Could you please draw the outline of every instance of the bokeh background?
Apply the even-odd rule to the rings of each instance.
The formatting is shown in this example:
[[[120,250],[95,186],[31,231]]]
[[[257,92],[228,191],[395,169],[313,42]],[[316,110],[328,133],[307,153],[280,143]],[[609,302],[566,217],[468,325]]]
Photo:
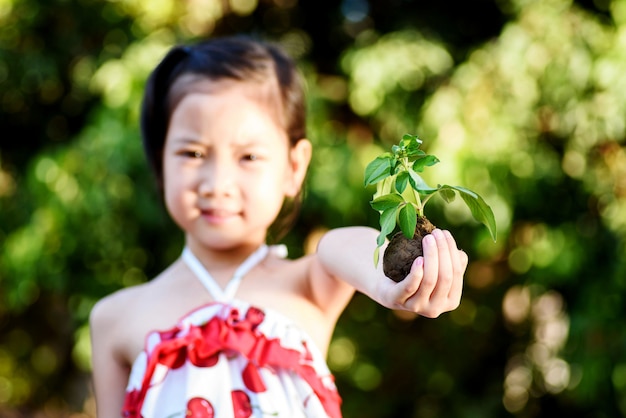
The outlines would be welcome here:
[[[480,193],[495,211],[499,230],[495,244],[462,204],[433,203],[426,214],[442,228],[451,229],[470,258],[461,308],[434,320],[389,311],[357,294],[339,321],[328,357],[343,395],[345,417],[573,417],[606,418],[626,415],[626,0],[184,0],[0,0],[0,417],[95,417],[91,391],[88,313],[98,299],[114,290],[150,279],[180,254],[182,238],[163,211],[141,151],[137,118],[143,85],[148,73],[173,43],[244,32],[281,43],[298,61],[309,85],[309,136],[316,146],[300,221],[285,241],[293,257],[309,250],[326,228],[359,224],[377,226],[377,216],[368,205],[373,190],[362,187],[365,164],[408,132],[424,138],[424,148],[442,161],[424,174],[429,183],[460,184]]]

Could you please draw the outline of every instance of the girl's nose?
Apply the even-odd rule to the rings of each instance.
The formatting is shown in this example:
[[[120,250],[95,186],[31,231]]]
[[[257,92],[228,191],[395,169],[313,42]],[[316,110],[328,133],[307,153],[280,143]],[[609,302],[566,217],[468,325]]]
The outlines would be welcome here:
[[[199,188],[199,193],[203,195],[220,195],[229,194],[232,190],[232,185],[234,177],[234,171],[232,166],[229,162],[222,159],[212,158],[206,161],[201,172]]]

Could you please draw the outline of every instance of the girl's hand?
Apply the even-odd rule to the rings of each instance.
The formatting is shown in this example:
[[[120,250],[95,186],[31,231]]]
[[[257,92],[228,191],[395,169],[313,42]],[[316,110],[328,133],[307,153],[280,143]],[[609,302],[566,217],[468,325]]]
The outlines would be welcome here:
[[[436,229],[422,240],[424,257],[418,257],[414,262],[408,276],[402,281],[397,283],[386,277],[380,278],[377,292],[382,303],[389,308],[413,312],[429,318],[435,318],[445,312],[453,310],[459,306],[462,292],[463,276],[468,263],[468,257],[466,253],[458,249],[455,240],[449,232]]]

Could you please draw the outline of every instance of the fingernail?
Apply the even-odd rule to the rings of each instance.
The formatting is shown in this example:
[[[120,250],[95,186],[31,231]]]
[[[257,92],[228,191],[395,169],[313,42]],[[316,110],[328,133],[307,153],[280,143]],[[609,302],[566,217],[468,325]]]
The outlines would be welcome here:
[[[435,239],[433,235],[431,234],[427,235],[423,238],[423,243],[430,246],[435,245]]]

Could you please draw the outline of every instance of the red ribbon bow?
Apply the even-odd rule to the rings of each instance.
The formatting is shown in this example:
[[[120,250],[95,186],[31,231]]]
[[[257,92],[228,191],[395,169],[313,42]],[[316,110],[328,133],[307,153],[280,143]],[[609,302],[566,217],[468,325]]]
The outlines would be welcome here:
[[[341,418],[340,406],[341,400],[336,390],[326,387],[310,363],[311,356],[307,349],[303,354],[296,350],[282,347],[278,339],[269,339],[264,335],[255,331],[257,324],[247,319],[240,320],[238,311],[233,310],[227,319],[215,317],[203,325],[199,326],[192,325],[187,334],[182,337],[176,336],[181,329],[177,327],[163,334],[164,340],[156,345],[150,355],[141,388],[127,393],[123,410],[123,416],[131,418],[141,418],[140,413],[144,398],[151,385],[152,376],[157,365],[162,364],[174,369],[182,366],[188,358],[197,367],[209,367],[217,362],[217,357],[220,353],[231,351],[244,356],[249,362],[243,373],[244,384],[253,392],[264,392],[266,389],[257,367],[268,367],[294,371],[308,383],[320,400],[330,418]]]

